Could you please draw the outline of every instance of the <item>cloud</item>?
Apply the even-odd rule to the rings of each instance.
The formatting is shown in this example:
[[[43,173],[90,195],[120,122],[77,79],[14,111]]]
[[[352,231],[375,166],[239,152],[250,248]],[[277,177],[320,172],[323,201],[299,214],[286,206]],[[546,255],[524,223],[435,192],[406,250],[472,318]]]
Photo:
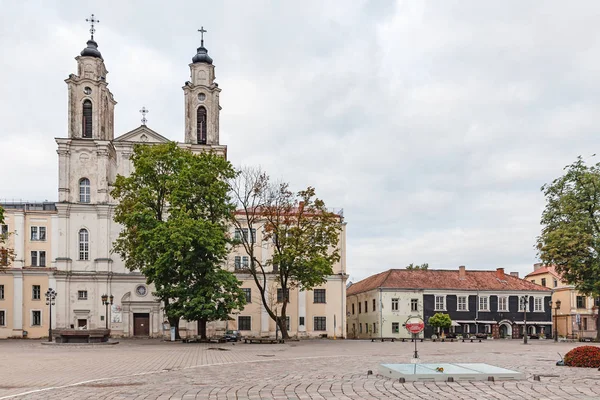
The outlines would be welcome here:
[[[108,82],[116,100],[116,133],[122,134],[140,125],[140,107],[150,108],[149,126],[170,139],[183,140],[183,83],[190,78],[188,65],[199,43],[198,24],[207,28],[206,45],[214,60],[221,93],[221,143],[228,145],[228,156],[234,165],[260,165],[277,178],[288,180],[297,189],[312,185],[331,207],[343,207],[348,224],[348,271],[355,280],[388,268],[426,262],[433,268],[493,268],[501,266],[526,274],[535,260],[534,244],[544,200],[539,187],[562,173],[562,167],[580,155],[589,156],[599,144],[594,119],[600,97],[600,46],[597,20],[600,4],[590,0],[571,5],[556,0],[542,3],[458,1],[330,1],[280,2],[266,1],[182,2],[135,1],[123,3],[115,0],[101,3],[65,1],[60,3],[21,2],[5,5],[0,16],[0,43],[5,61],[0,67],[4,80],[0,104],[2,159],[12,167],[0,177],[0,198],[56,199],[57,169],[54,137],[66,136],[67,91],[63,80],[76,69],[75,58],[87,41],[86,12],[93,9],[101,21],[96,36],[109,71]]]

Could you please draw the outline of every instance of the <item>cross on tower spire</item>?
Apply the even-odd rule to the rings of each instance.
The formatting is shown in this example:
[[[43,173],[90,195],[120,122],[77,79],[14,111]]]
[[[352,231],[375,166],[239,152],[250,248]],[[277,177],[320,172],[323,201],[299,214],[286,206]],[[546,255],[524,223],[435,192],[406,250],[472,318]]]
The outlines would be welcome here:
[[[201,33],[201,44],[202,48],[204,45],[204,41],[203,36],[205,32],[206,34],[207,30],[204,30],[203,26],[200,27],[202,28],[197,31]]]
[[[85,21],[90,23],[90,32],[92,41],[94,39],[95,27],[94,27],[96,23],[99,23],[100,21],[96,19],[95,18],[94,14],[91,14],[90,18],[87,18]]]
[[[146,125],[147,120],[145,116],[148,112],[149,114],[149,110],[144,107],[141,107],[143,108],[139,111],[142,115],[142,120],[141,118],[142,125]]]

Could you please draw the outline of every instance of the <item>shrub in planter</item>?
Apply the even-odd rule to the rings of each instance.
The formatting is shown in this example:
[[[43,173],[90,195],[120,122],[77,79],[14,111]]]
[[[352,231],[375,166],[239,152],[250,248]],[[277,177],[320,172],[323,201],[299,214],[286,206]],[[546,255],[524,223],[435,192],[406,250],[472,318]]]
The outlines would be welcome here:
[[[578,367],[596,368],[600,368],[600,347],[594,346],[581,346],[573,349],[566,354],[564,358],[565,365],[569,366]]]

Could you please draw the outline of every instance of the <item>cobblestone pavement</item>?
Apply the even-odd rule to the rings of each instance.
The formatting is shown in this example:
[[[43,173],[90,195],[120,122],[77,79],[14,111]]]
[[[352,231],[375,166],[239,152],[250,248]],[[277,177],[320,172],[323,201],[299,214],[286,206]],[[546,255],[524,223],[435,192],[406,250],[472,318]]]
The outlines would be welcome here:
[[[126,340],[115,346],[71,347],[43,346],[37,341],[0,341],[0,399],[288,399],[388,399],[600,399],[600,372],[594,369],[583,369],[555,366],[559,353],[564,354],[577,344],[536,341],[526,346],[517,341],[499,340],[480,343],[419,343],[419,352],[422,362],[483,362],[524,372],[527,380],[510,382],[402,383],[377,375],[378,364],[388,362],[410,362],[413,349],[412,343],[388,342],[315,340],[274,345],[247,344],[190,344],[162,342],[154,340]],[[543,375],[539,382],[533,379],[534,373]],[[371,369],[375,375],[366,375]]]

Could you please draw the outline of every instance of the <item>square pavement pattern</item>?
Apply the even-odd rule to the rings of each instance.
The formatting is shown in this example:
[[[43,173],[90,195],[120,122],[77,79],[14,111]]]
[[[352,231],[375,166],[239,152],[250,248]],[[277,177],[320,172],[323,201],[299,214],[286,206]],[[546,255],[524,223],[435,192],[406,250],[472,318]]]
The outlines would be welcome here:
[[[525,379],[512,381],[401,382],[378,374],[379,364],[410,363],[413,347],[411,343],[340,340],[335,341],[324,339],[271,345],[231,343],[223,344],[191,344],[162,342],[157,340],[126,340],[115,346],[71,347],[42,346],[39,341],[15,340],[0,340],[0,399],[171,399],[389,399],[600,399],[600,371],[556,366],[559,355],[578,345],[573,343],[556,343],[540,340],[526,346],[515,340],[496,340],[479,343],[435,343],[429,342],[419,343],[419,354],[423,363],[485,363],[523,373]]]

